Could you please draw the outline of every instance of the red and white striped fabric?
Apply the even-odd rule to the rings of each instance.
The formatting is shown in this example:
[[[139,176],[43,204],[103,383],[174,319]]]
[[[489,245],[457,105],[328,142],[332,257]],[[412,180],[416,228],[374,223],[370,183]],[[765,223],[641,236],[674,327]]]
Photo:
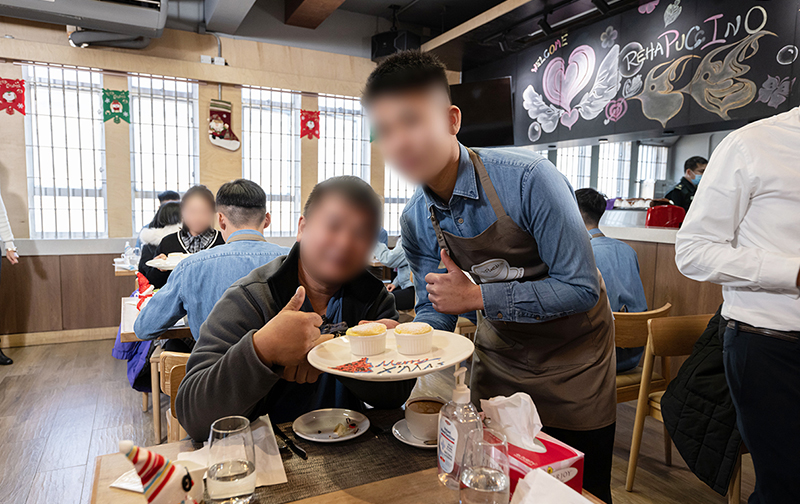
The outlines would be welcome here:
[[[133,464],[141,480],[148,503],[157,504],[198,504],[187,493],[191,488],[193,483],[188,471],[181,465],[172,463],[169,459],[143,448],[136,446],[130,441],[120,441],[120,452],[126,456]]]

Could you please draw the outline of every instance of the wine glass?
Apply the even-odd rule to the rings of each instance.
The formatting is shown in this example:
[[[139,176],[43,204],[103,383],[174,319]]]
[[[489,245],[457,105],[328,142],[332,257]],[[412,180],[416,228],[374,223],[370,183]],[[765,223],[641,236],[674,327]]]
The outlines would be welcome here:
[[[505,435],[495,430],[485,428],[471,430],[466,438],[460,475],[460,504],[508,504],[510,495],[510,484],[507,440]]]
[[[212,504],[246,504],[250,502],[254,493],[256,484],[254,444],[249,420],[241,416],[229,416],[217,420],[212,424],[209,439],[209,465],[207,473],[206,489]]]

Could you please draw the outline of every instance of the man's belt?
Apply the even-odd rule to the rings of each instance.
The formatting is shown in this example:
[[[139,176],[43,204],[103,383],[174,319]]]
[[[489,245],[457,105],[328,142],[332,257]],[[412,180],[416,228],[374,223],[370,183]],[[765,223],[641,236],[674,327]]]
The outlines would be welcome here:
[[[800,331],[782,331],[755,327],[751,325],[733,320],[730,320],[727,325],[728,328],[754,334],[781,339],[794,342],[800,340]]]

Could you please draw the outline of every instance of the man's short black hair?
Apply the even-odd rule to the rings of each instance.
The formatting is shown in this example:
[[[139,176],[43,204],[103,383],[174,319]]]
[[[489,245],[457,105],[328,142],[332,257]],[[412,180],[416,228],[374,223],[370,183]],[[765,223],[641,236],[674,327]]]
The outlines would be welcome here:
[[[686,160],[684,166],[685,171],[690,170],[694,171],[701,165],[708,165],[708,160],[700,156],[695,156]]]
[[[245,179],[238,179],[223,184],[219,189],[216,196],[216,210],[221,213],[236,227],[242,227],[249,224],[256,224],[264,219],[266,212],[266,195],[264,190],[255,182]]]
[[[170,190],[166,190],[158,194],[159,202],[163,204],[166,201],[180,201],[181,197],[179,193],[175,191]]]
[[[316,184],[308,197],[303,210],[303,214],[307,219],[321,200],[331,195],[336,195],[369,214],[374,222],[376,234],[382,223],[383,205],[378,195],[367,182],[355,176],[336,176]]]
[[[393,54],[381,62],[368,77],[362,96],[362,103],[367,105],[378,96],[430,87],[438,87],[445,91],[450,100],[450,89],[444,64],[434,54],[417,50],[409,50]]]
[[[598,225],[602,216],[606,209],[606,197],[601,193],[591,188],[584,188],[575,191],[575,194],[581,214],[585,223],[592,225]]]

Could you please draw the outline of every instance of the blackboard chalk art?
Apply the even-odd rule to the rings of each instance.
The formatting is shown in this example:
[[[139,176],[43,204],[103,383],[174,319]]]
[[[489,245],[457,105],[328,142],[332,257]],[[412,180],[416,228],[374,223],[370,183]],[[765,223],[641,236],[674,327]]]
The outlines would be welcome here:
[[[539,143],[658,129],[668,129],[731,121],[745,121],[765,117],[787,110],[798,101],[796,83],[799,2],[657,0],[641,3],[638,8],[572,32],[561,33],[544,43],[521,53],[517,59],[515,135],[517,144]]]

